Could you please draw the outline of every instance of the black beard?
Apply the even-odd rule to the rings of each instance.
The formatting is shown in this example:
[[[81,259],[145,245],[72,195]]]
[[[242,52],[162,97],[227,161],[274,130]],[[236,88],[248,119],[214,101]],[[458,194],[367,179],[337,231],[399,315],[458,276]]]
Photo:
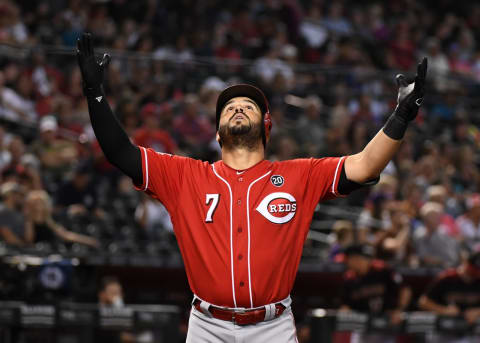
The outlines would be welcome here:
[[[252,125],[250,121],[249,125],[244,125],[229,127],[228,124],[220,126],[218,132],[220,137],[220,141],[223,147],[229,150],[236,148],[245,148],[250,151],[255,150],[262,141],[261,124],[253,124]]]

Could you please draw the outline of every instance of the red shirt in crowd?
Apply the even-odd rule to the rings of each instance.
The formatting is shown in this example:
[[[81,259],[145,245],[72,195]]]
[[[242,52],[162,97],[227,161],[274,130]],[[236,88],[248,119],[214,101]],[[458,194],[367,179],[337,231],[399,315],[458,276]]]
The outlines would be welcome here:
[[[148,128],[140,128],[135,131],[133,139],[135,143],[140,146],[148,147],[160,152],[171,153],[169,154],[175,153],[177,147],[174,141],[168,132],[164,130],[158,128],[153,130]]]

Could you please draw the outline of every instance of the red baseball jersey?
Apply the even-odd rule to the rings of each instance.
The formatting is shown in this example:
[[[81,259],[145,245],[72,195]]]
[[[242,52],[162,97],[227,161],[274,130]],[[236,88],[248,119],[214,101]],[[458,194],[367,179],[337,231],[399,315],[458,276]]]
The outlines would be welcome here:
[[[169,212],[185,266],[191,291],[202,299],[218,306],[252,308],[280,301],[289,295],[294,283],[304,244],[316,205],[320,201],[339,196],[337,189],[340,174],[345,158],[298,159],[278,162],[264,160],[248,169],[240,171],[231,168],[221,161],[212,164],[189,158],[161,153],[141,147],[144,185],[136,187],[162,202]]]

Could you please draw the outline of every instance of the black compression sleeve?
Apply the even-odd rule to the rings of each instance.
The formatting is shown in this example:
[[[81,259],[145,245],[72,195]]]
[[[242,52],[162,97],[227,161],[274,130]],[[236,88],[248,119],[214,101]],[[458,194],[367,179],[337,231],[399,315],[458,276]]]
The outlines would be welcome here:
[[[342,168],[338,185],[337,189],[338,189],[339,194],[343,195],[347,195],[353,191],[363,187],[366,186],[371,186],[377,184],[380,178],[378,177],[365,183],[359,183],[349,180],[346,176],[345,169],[345,165],[343,165]]]
[[[141,154],[140,149],[131,143],[130,139],[113,113],[105,97],[105,94],[102,89],[98,89],[87,94],[88,107],[91,123],[96,137],[99,143],[101,148],[109,162],[133,179],[134,184],[140,185],[143,181]]]

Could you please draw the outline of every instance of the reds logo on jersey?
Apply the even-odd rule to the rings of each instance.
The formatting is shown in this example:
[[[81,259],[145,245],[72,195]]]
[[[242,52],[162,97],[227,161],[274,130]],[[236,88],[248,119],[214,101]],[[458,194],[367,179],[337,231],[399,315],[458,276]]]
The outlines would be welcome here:
[[[297,207],[296,200],[294,196],[288,193],[282,192],[276,192],[268,195],[261,201],[256,210],[264,216],[268,221],[278,224],[283,224],[289,222],[295,215]]]

